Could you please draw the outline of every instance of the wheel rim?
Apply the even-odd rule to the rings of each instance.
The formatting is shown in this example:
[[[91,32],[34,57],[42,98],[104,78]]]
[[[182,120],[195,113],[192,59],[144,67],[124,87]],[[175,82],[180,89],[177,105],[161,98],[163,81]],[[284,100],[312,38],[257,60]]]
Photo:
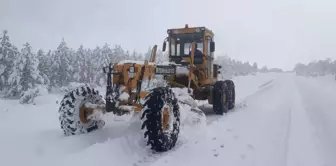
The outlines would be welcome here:
[[[162,129],[164,132],[168,132],[170,130],[171,126],[171,116],[170,114],[171,110],[170,110],[171,108],[167,105],[165,105],[162,110]]]
[[[89,108],[87,108],[84,106],[83,105],[80,109],[80,114],[79,112],[80,120],[81,122],[85,124],[89,122],[91,120],[87,118],[87,117],[93,113],[93,109]]]
[[[226,93],[223,93],[223,103],[226,104]]]

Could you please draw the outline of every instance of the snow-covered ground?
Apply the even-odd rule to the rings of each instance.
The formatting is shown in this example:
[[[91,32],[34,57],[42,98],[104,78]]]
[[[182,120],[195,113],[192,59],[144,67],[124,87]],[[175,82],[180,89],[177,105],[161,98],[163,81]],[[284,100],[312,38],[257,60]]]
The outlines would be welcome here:
[[[335,79],[319,78],[309,78],[298,76],[292,73],[277,74],[269,73],[235,78],[237,98],[235,110],[223,116],[218,116],[211,113],[211,106],[201,103],[199,107],[208,113],[206,123],[196,124],[187,123],[187,115],[192,115],[185,112],[180,115],[183,116],[180,138],[176,147],[170,152],[155,154],[145,148],[140,131],[139,121],[125,117],[106,116],[107,126],[99,131],[84,135],[64,137],[58,121],[58,102],[63,96],[52,94],[36,98],[36,105],[21,105],[18,100],[0,100],[0,130],[2,131],[0,139],[0,165],[21,166],[73,166],[77,165],[84,166],[103,165],[138,166],[147,165],[160,166],[164,165],[181,166],[189,165],[200,166],[206,165],[249,166],[327,166],[336,165],[336,101],[336,83]]]

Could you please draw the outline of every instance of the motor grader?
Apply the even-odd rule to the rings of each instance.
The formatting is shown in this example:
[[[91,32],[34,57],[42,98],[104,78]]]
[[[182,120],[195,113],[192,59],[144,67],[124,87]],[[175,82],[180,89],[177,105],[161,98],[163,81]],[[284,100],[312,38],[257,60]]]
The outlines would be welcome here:
[[[218,80],[220,65],[214,63],[214,57],[215,45],[213,32],[205,27],[188,27],[187,24],[184,28],[168,29],[167,32],[168,36],[164,39],[162,50],[168,52],[169,62],[162,64],[155,64],[157,45],[153,47],[151,56],[149,60],[141,61],[124,61],[107,66],[103,68],[103,72],[107,75],[106,97],[102,97],[98,91],[93,88],[86,86],[80,87],[66,94],[61,102],[59,119],[65,135],[73,135],[86,133],[103,128],[105,123],[98,114],[112,113],[120,116],[131,112],[140,114],[141,127],[140,127],[146,143],[152,149],[156,151],[167,151],[174,147],[177,141],[180,130],[180,110],[180,103],[185,103],[177,93],[179,89],[187,89],[187,96],[193,100],[207,100],[209,104],[213,104],[213,111],[217,114],[222,115],[235,106],[235,86],[232,80]],[[153,83],[157,76],[161,76],[166,84],[165,86],[155,86]]]

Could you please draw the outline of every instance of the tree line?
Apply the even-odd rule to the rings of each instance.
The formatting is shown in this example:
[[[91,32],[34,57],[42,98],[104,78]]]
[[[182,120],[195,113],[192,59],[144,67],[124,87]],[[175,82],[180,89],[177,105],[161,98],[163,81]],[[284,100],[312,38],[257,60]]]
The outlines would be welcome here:
[[[225,78],[231,78],[234,76],[242,76],[254,74],[258,72],[262,73],[273,72],[283,72],[283,70],[282,69],[274,68],[269,68],[266,66],[264,66],[260,68],[256,62],[255,61],[252,65],[250,62],[244,62],[236,60],[233,59],[226,55],[222,56],[218,56],[216,60],[216,62],[220,64],[223,67],[219,70],[221,71],[221,75]]]
[[[136,52],[135,50],[131,51],[126,50],[119,45],[112,46],[105,44],[102,46],[98,46],[94,49],[86,48],[82,45],[77,49],[69,48],[64,38],[55,50],[49,50],[45,51],[40,48],[36,53],[32,51],[32,47],[29,43],[25,43],[20,49],[11,43],[8,31],[5,30],[0,37],[0,92],[6,97],[19,97],[22,93],[38,86],[43,86],[47,88],[50,93],[61,87],[68,86],[71,82],[83,83],[96,86],[104,86],[106,83],[106,75],[102,72],[102,68],[110,63],[115,63],[124,60],[141,60],[148,59],[151,54],[151,48],[145,53]],[[238,61],[225,57],[218,56],[216,60],[224,67],[221,70],[224,75],[245,75],[250,73],[259,71],[258,66],[255,62],[252,66],[250,63]],[[156,61],[159,63],[167,59],[167,55],[158,49]]]
[[[334,60],[334,61],[329,58],[328,58],[324,60],[312,61],[307,64],[299,63],[296,64],[293,70],[299,74],[302,75],[320,75],[331,74],[335,74],[336,72],[336,60]]]

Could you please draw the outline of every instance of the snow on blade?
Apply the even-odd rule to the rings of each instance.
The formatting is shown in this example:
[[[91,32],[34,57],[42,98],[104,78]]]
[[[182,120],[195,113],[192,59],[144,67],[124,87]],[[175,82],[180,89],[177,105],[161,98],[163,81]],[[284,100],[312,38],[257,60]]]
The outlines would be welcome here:
[[[128,93],[124,92],[120,94],[119,99],[120,101],[124,101],[129,99],[130,95]]]

